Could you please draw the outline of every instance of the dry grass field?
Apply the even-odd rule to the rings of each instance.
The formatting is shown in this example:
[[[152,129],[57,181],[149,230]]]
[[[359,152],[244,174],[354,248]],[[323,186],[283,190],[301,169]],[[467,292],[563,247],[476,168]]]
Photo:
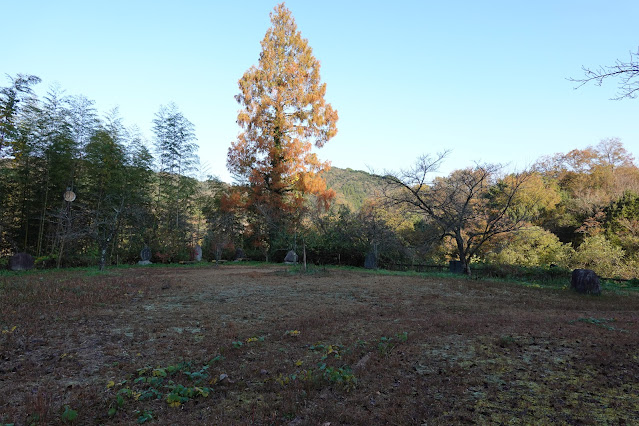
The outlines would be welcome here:
[[[0,424],[273,424],[277,425],[480,424],[637,424],[639,420],[639,296],[633,292],[606,292],[600,297],[576,295],[569,290],[463,278],[384,274],[331,269],[302,274],[277,266],[226,265],[219,267],[187,267],[114,269],[102,274],[64,270],[0,276]]]

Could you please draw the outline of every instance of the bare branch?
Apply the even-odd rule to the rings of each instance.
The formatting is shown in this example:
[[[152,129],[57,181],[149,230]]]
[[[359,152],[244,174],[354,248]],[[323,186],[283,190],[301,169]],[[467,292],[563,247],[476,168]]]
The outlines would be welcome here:
[[[386,183],[384,194],[387,201],[394,205],[406,205],[423,214],[439,229],[439,235],[451,237],[456,244],[460,260],[464,263],[467,273],[470,273],[469,263],[472,256],[476,254],[482,245],[497,235],[520,229],[530,217],[530,211],[523,205],[517,206],[517,196],[531,173],[525,172],[511,175],[506,179],[500,178],[499,174],[503,167],[498,164],[476,164],[475,167],[454,171],[448,177],[427,181],[426,176],[438,166],[447,153],[443,153],[434,158],[427,156],[420,157],[412,168],[398,173],[387,173],[384,179]]]
[[[630,52],[630,58],[628,62],[616,60],[614,65],[604,66],[594,69],[592,69],[582,66],[582,70],[584,73],[584,78],[577,79],[573,78],[568,78],[569,81],[579,83],[573,89],[577,89],[591,82],[600,87],[605,79],[618,79],[618,96],[610,99],[615,100],[619,100],[627,98],[634,99],[639,95],[639,47],[637,53]]]

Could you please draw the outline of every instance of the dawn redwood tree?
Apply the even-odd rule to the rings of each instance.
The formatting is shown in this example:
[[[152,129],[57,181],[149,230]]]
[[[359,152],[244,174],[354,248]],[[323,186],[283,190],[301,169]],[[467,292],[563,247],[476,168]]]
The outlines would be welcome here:
[[[270,15],[272,24],[261,43],[262,48],[258,64],[247,70],[239,81],[240,92],[235,98],[241,106],[237,120],[243,130],[228,150],[227,166],[238,182],[244,186],[241,199],[244,207],[257,218],[261,218],[271,237],[276,229],[281,231],[295,224],[303,207],[305,196],[312,194],[325,207],[334,195],[333,190],[328,190],[321,174],[329,168],[329,162],[321,162],[312,150],[313,146],[320,148],[337,133],[337,112],[325,100],[326,85],[320,81],[320,63],[313,55],[311,48],[298,30],[292,14],[282,2]]]
[[[533,217],[535,202],[530,200],[522,203],[518,196],[531,174],[526,172],[509,175],[507,179],[497,179],[502,166],[490,164],[478,164],[474,167],[455,171],[445,178],[438,178],[431,182],[426,178],[436,170],[446,156],[446,152],[440,154],[435,158],[428,156],[420,157],[413,168],[395,173],[386,173],[385,197],[392,204],[409,206],[424,216],[438,231],[440,239],[450,238],[455,244],[458,256],[463,265],[465,273],[470,275],[470,261],[483,245],[496,236],[521,229]]]

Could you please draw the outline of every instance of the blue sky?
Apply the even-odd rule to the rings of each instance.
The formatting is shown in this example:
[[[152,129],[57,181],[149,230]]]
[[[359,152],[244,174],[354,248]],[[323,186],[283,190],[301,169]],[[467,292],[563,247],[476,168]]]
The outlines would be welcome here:
[[[639,100],[611,101],[616,92],[616,82],[574,90],[567,77],[581,77],[581,65],[595,67],[626,58],[639,47],[636,19],[639,14],[638,1],[395,1],[324,1],[292,0],[285,2],[322,65],[321,78],[327,85],[327,100],[339,111],[338,134],[318,154],[336,167],[381,171],[409,167],[418,155],[453,150],[441,172],[473,165],[474,161],[508,163],[511,168],[523,168],[542,156],[597,144],[602,138],[619,137],[634,157],[639,157]],[[151,122],[159,107],[173,101],[195,126],[204,172],[231,181],[225,165],[228,146],[241,129],[235,123],[238,106],[233,97],[238,93],[237,79],[258,60],[262,38],[270,24],[269,13],[277,3],[261,0],[230,1],[26,0],[5,2],[1,5],[4,41],[0,56],[0,74],[29,73],[43,78],[37,93],[44,94],[50,85],[57,82],[69,95],[81,94],[94,101],[101,114],[117,106],[126,125],[137,125],[151,142]]]

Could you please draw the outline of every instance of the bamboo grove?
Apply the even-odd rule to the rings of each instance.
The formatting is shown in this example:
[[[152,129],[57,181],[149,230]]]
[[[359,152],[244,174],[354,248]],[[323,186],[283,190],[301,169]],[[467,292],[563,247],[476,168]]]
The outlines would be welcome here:
[[[173,104],[159,109],[154,122],[153,154],[137,129],[124,127],[116,109],[100,118],[91,101],[81,96],[65,96],[61,89],[53,88],[40,100],[31,88],[39,79],[33,76],[19,75],[10,79],[10,85],[2,89],[2,139],[0,165],[0,248],[3,254],[24,251],[32,254],[45,266],[71,266],[99,261],[100,265],[131,261],[144,245],[153,246],[169,258],[178,258],[191,241],[194,224],[192,214],[198,182],[191,176],[198,164],[192,126]],[[73,200],[63,197],[68,191],[76,196]]]

